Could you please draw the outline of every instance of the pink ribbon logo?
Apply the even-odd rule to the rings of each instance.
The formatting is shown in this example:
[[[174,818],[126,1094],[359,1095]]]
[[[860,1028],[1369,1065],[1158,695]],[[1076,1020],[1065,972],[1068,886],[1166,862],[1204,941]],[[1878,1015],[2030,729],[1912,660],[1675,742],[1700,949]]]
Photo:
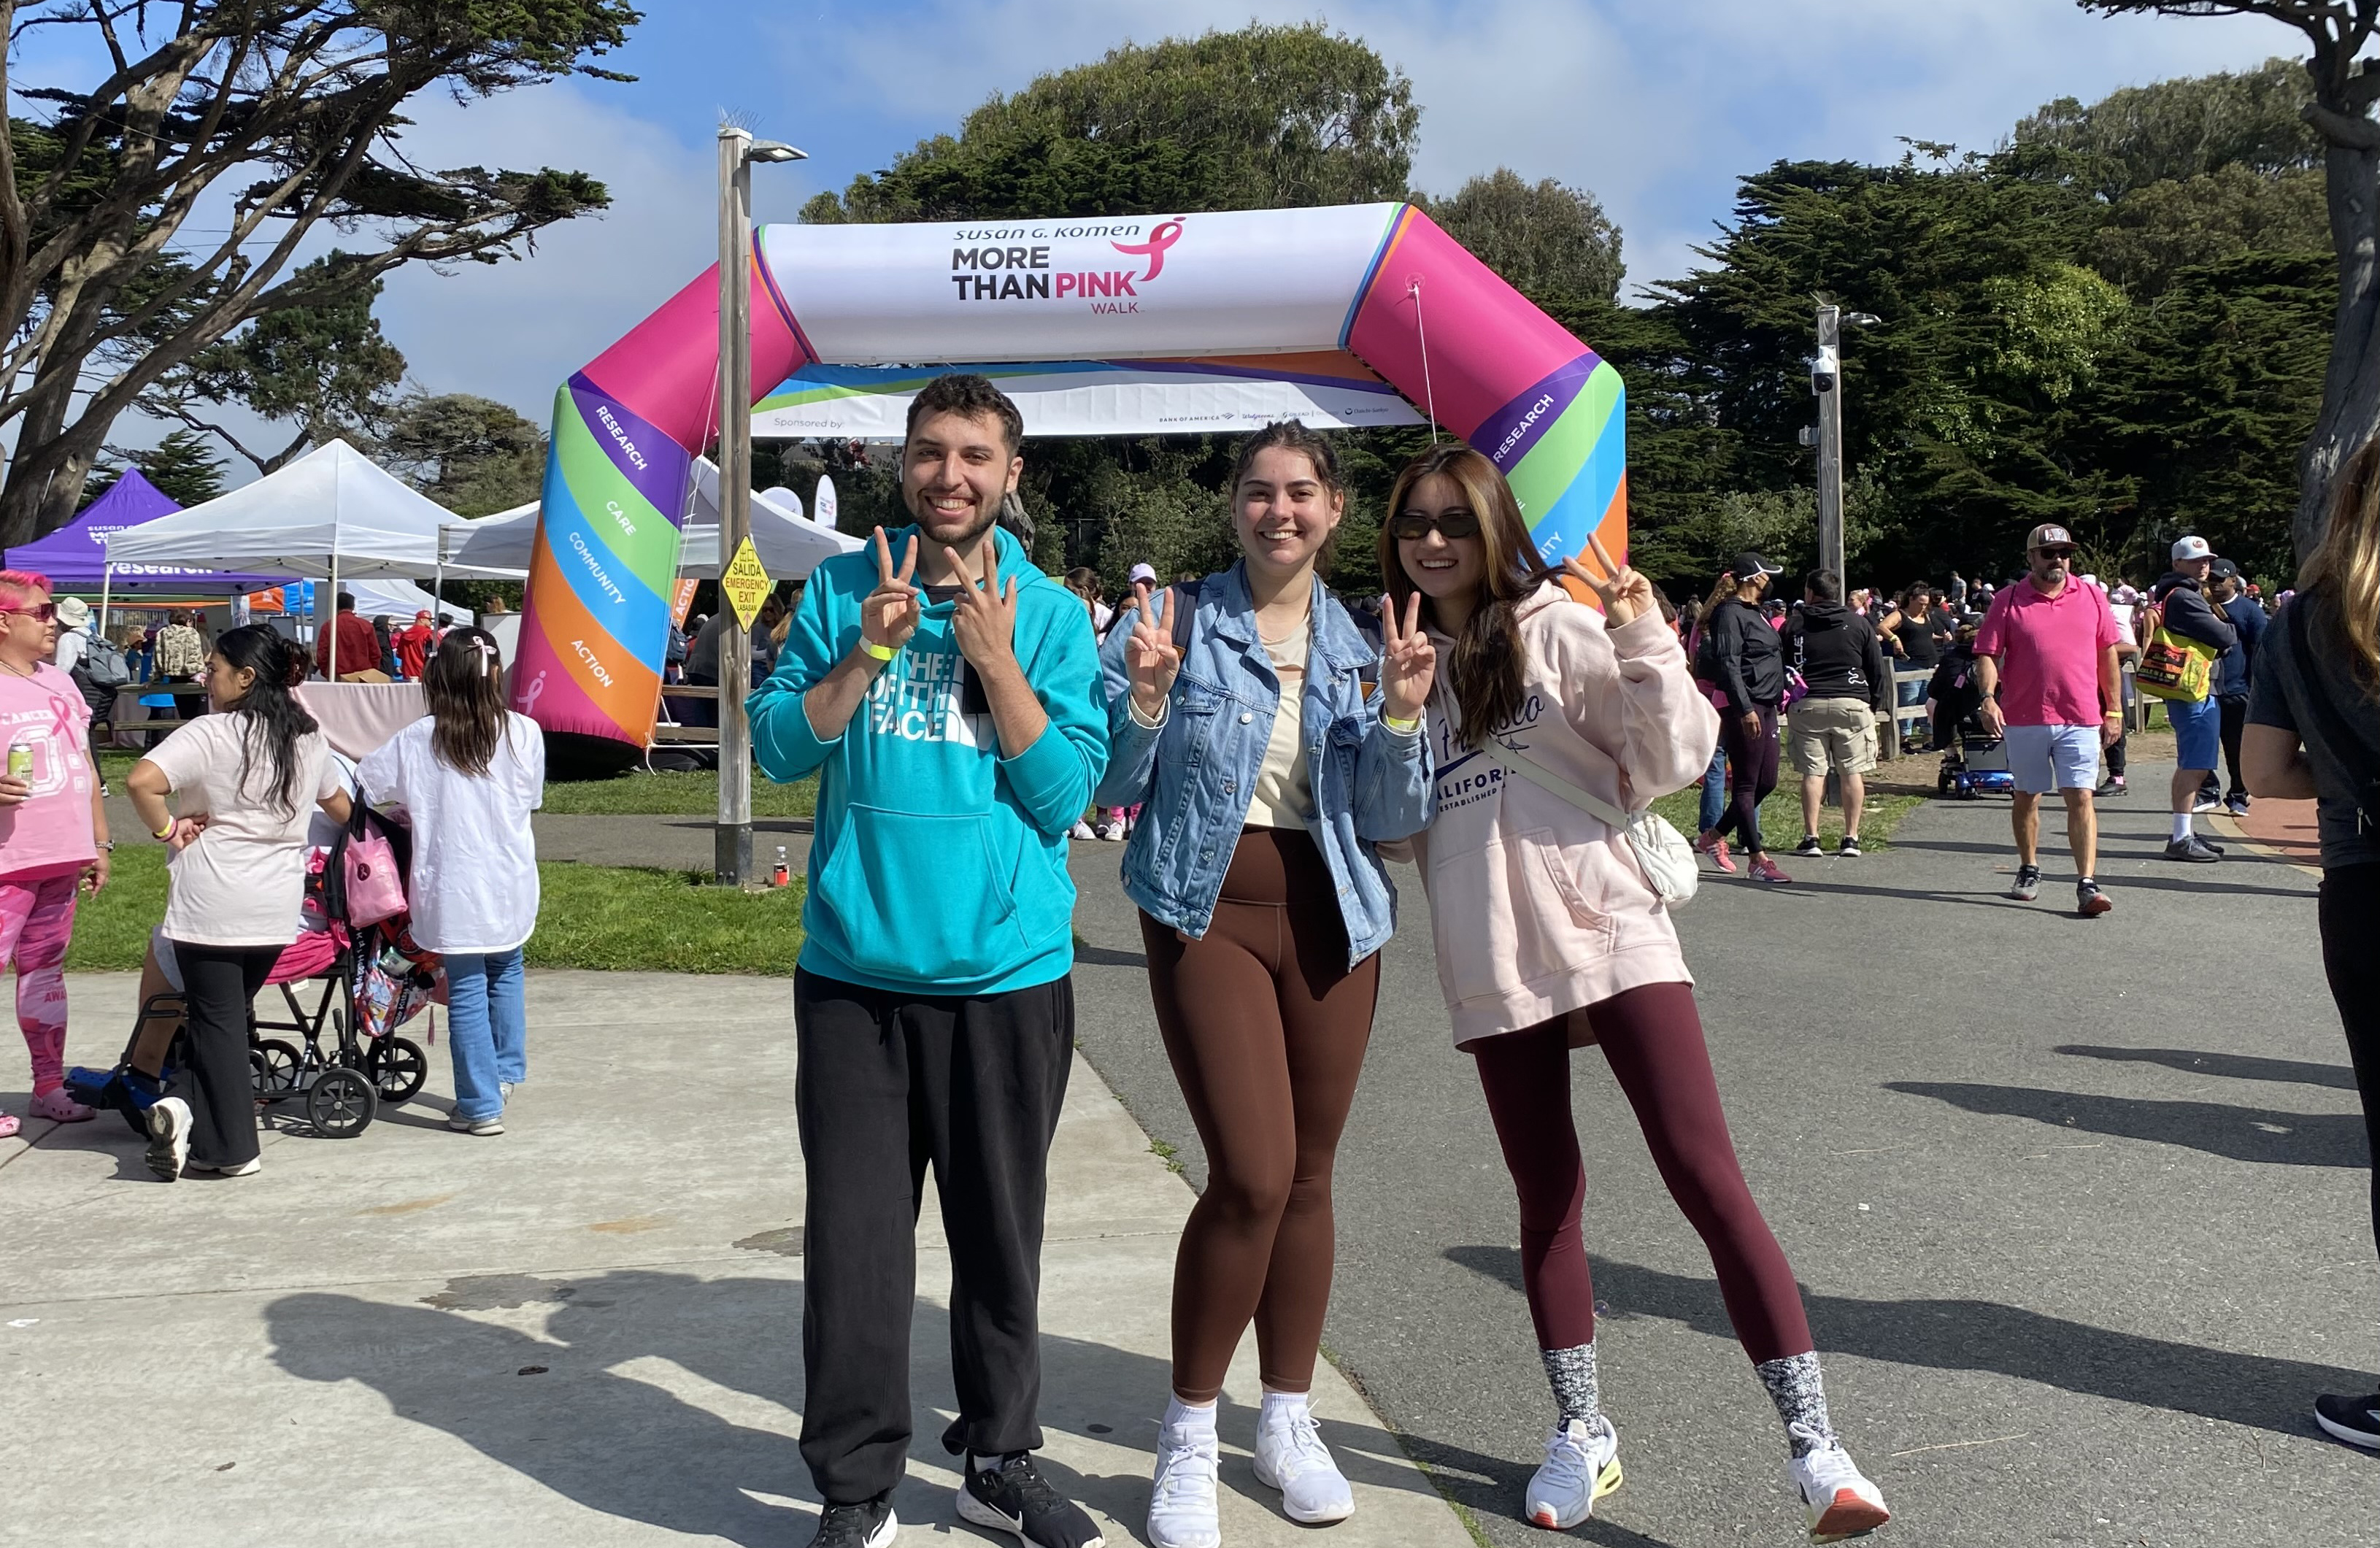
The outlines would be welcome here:
[[[1148,242],[1139,244],[1110,243],[1118,251],[1129,255],[1148,257],[1149,264],[1142,281],[1152,280],[1161,273],[1166,251],[1180,238],[1184,224],[1177,219],[1169,219],[1155,226]]]

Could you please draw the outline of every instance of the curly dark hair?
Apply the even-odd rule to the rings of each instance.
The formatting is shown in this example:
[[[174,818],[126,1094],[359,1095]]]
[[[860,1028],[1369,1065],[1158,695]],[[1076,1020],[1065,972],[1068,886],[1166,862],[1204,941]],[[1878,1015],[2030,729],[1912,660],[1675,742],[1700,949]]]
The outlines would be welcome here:
[[[974,420],[995,419],[1001,424],[1004,445],[1013,457],[1019,450],[1024,433],[1022,416],[1015,404],[986,377],[978,373],[953,373],[934,377],[913,399],[907,413],[905,434],[914,434],[919,421],[930,413],[949,413]]]

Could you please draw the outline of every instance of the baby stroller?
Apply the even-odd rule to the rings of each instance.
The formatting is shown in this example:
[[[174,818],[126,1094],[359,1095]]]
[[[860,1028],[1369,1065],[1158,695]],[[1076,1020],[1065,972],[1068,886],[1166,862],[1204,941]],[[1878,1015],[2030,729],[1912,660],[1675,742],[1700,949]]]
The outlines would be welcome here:
[[[334,1139],[355,1138],[370,1126],[382,1104],[409,1101],[427,1080],[428,1056],[421,1044],[395,1033],[434,996],[439,959],[413,943],[406,912],[359,925],[351,923],[343,858],[349,840],[371,832],[388,837],[401,864],[406,835],[358,801],[348,831],[310,865],[306,903],[309,928],[282,954],[267,981],[267,992],[278,989],[287,1019],[270,1019],[251,1005],[248,1051],[259,1104],[300,1103],[316,1133]],[[187,1060],[181,993],[169,992],[152,995],[141,1006],[121,1061],[112,1071],[70,1070],[67,1083],[79,1102],[117,1110],[136,1133],[146,1136],[148,1109],[171,1083],[176,1069]],[[176,1025],[156,1080],[136,1072],[131,1056],[145,1033],[161,1018]],[[262,1034],[293,1033],[296,1042]]]

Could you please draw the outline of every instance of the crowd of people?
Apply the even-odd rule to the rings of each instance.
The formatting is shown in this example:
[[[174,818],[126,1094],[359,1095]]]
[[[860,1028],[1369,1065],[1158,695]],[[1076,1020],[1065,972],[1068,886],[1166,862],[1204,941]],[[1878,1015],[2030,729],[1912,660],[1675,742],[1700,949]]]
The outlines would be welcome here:
[[[1038,1282],[1048,1161],[1074,1053],[1072,837],[1089,813],[1123,815],[1122,884],[1139,912],[1152,1011],[1209,1166],[1176,1257],[1171,1353],[1146,1524],[1152,1548],[1220,1548],[1220,1396],[1233,1352],[1253,1324],[1261,1382],[1254,1476],[1298,1523],[1344,1521],[1356,1503],[1308,1401],[1333,1272],[1332,1162],[1358,1083],[1397,909],[1390,867],[1411,865],[1427,894],[1451,1040],[1472,1059],[1519,1210],[1524,1284],[1553,1413],[1518,1514],[1548,1530],[1577,1526],[1621,1479],[1619,1431],[1604,1406],[1570,1080],[1574,1050],[1598,1047],[1626,1094],[1667,1190],[1706,1245],[1734,1332],[1781,1425],[1786,1475],[1820,1543],[1874,1531],[1890,1514],[1838,1435],[1800,1290],[1734,1153],[1671,904],[1670,831],[1646,811],[1653,798],[1716,778],[1724,789],[1696,847],[1724,869],[1732,836],[1755,877],[1782,882],[1759,830],[1789,725],[1808,854],[1827,774],[1840,776],[1852,856],[1878,716],[1901,710],[1892,662],[1931,663],[1938,739],[1973,731],[2004,747],[2017,786],[2018,897],[2036,895],[2039,798],[2066,801],[2081,913],[2102,914],[2090,805],[2123,730],[2127,642],[2177,725],[2173,858],[2198,860],[2190,819],[2234,718],[2234,793],[2318,800],[2325,870],[2319,924],[2369,1118],[2380,1115],[2380,447],[2349,467],[2327,537],[2260,648],[2235,619],[2216,558],[2188,538],[2136,616],[2072,568],[2075,542],[2055,525],[2030,533],[2025,574],[2002,587],[1911,588],[1888,606],[1817,570],[1790,609],[1770,594],[1782,567],[1747,552],[1683,617],[1603,546],[1548,568],[1500,471],[1469,446],[1439,445],[1400,472],[1378,543],[1386,596],[1351,607],[1323,582],[1348,498],[1330,442],[1293,422],[1265,427],[1238,448],[1229,496],[1237,562],[1166,586],[1147,572],[1102,625],[1096,588],[1043,576],[998,517],[1023,470],[1019,410],[984,377],[952,373],[916,395],[900,466],[909,525],[818,567],[797,604],[769,620],[773,663],[747,701],[756,759],[772,779],[820,778],[795,997],[795,1114],[806,1176],[802,1455],[823,1500],[822,1548],[886,1548],[912,1433],[909,1359],[918,1207],[930,1166],[949,1249],[958,1515],[1041,1548],[1099,1548],[1099,1527],[1040,1473]],[[342,780],[290,690],[305,664],[268,629],[217,640],[204,671],[214,716],[178,730],[137,767],[131,790],[143,824],[176,850],[164,932],[190,988],[191,1077],[157,1104],[161,1171],[255,1169],[239,1008],[297,923],[310,811],[367,798],[409,810],[419,924],[455,981],[456,1127],[492,1133],[522,1063],[518,947],[536,913],[528,816],[542,780],[535,726],[504,711],[493,641],[458,628],[427,658],[431,715]],[[30,780],[1,780],[0,908],[41,1091],[55,1090],[60,956],[76,894],[105,884],[105,823],[48,647],[50,606],[37,577],[0,577],[0,714],[59,722]],[[2380,1448],[2379,1396],[2319,1399],[2325,1429]]]

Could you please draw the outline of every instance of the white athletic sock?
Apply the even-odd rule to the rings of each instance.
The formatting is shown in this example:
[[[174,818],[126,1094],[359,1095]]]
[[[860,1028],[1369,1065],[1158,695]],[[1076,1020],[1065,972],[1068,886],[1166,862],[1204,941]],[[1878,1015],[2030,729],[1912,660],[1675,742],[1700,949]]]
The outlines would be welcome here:
[[[2186,839],[2192,835],[2192,814],[2188,811],[2172,813],[2172,825],[2171,839],[2177,842]]]
[[[1309,1408],[1309,1393],[1281,1392],[1267,1387],[1261,1389],[1259,1420],[1261,1423],[1283,1409],[1305,1410]]]
[[[1189,1404],[1175,1396],[1171,1397],[1162,1424],[1169,1429],[1179,1427],[1212,1432],[1216,1426],[1218,1406],[1215,1401],[1199,1404]]]

